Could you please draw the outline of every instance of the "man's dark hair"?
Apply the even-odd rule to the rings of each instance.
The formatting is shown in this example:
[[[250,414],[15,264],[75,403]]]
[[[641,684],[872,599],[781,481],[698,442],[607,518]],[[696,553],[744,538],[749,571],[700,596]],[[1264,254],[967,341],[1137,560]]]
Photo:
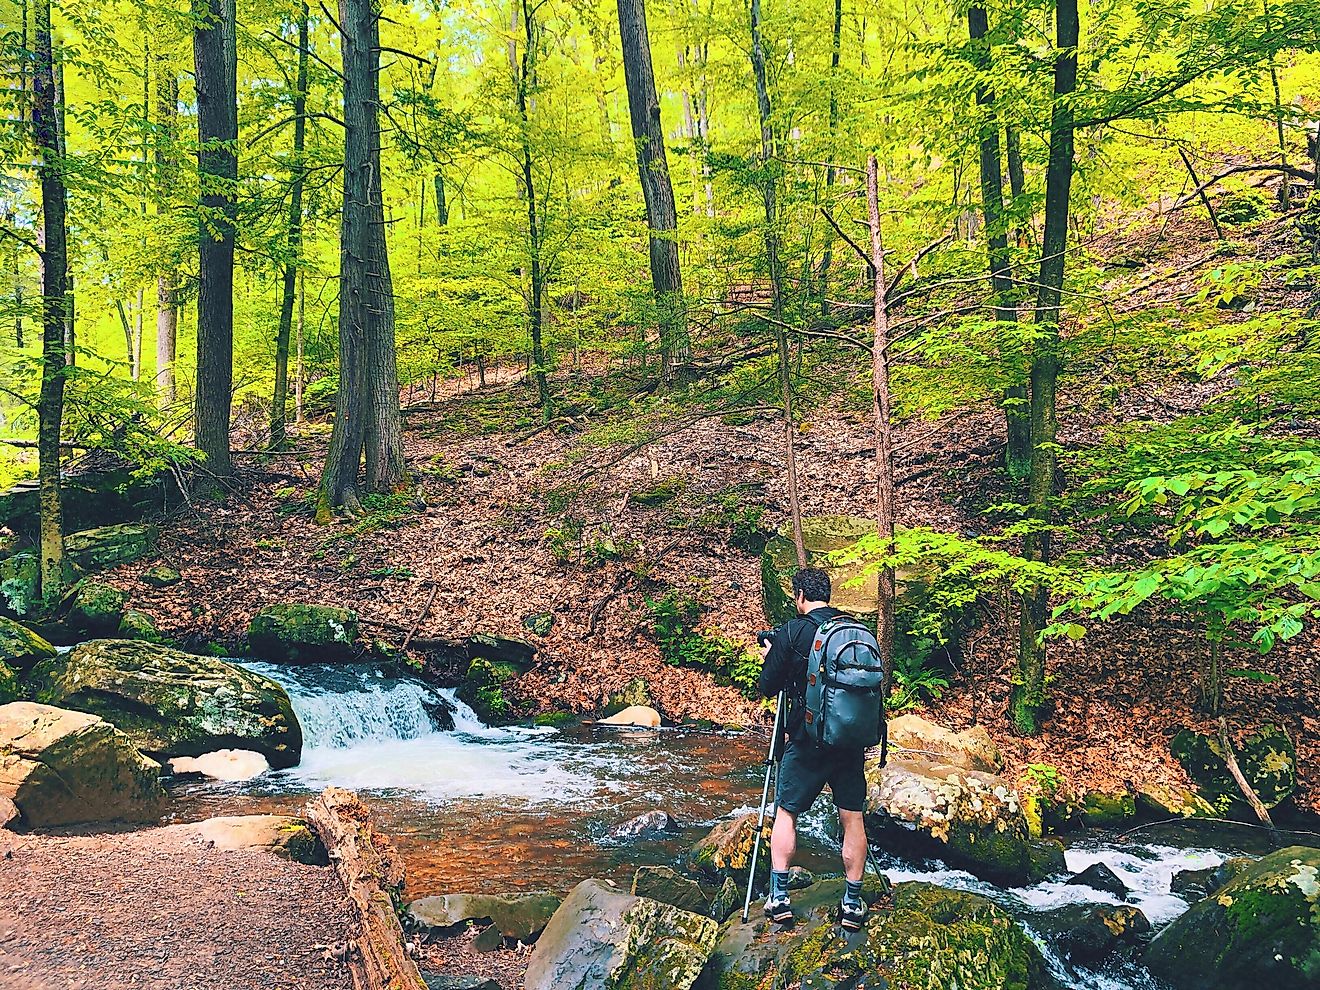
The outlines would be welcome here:
[[[792,587],[795,597],[800,593],[808,601],[829,602],[831,595],[831,583],[829,575],[825,570],[817,568],[805,568],[797,571],[792,578]]]

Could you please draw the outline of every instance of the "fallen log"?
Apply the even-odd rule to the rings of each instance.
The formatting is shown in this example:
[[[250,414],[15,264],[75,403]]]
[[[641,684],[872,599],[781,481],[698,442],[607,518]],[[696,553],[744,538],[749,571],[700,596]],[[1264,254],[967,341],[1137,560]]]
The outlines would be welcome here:
[[[374,830],[369,807],[351,791],[331,786],[309,803],[306,815],[321,839],[361,926],[354,944],[344,954],[356,990],[425,990],[426,985],[415,963],[409,956],[395,906],[395,898],[400,894],[404,879],[403,860],[388,839]]]

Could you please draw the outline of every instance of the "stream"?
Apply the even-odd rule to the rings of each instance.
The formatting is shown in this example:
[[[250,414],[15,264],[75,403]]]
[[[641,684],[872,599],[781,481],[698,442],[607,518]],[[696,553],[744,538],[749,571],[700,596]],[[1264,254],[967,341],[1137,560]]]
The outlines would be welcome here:
[[[380,828],[393,837],[407,863],[408,897],[473,890],[569,889],[584,877],[607,877],[627,887],[638,865],[679,865],[688,847],[721,818],[759,802],[766,737],[758,734],[673,730],[487,728],[449,691],[437,691],[417,681],[390,677],[367,665],[287,667],[244,662],[244,666],[270,677],[286,687],[305,735],[302,764],[239,784],[183,779],[172,784],[176,820],[196,820],[220,814],[297,813],[309,797],[329,784],[354,789],[371,801]],[[1236,855],[1261,855],[1271,849],[1253,829],[1146,828],[1128,841],[1099,831],[1070,837],[1066,863],[1073,874],[1102,861],[1130,887],[1131,898],[1157,929],[1185,911],[1189,904],[1169,891],[1171,879],[1180,870],[1207,868]],[[1056,880],[1024,888],[1002,889],[938,862],[893,857],[878,851],[878,865],[893,881],[924,880],[987,895],[1013,914],[1039,942],[1062,984],[1080,990],[1155,990],[1159,985],[1138,963],[1115,956],[1102,970],[1069,967],[1056,956],[1033,923],[1041,912],[1077,902],[1120,903],[1114,895]],[[818,872],[838,872],[834,813],[826,795],[803,820],[799,863]],[[683,826],[677,833],[631,841],[614,840],[611,829],[655,808],[667,811]],[[439,732],[432,721],[436,709],[453,708],[454,729]]]

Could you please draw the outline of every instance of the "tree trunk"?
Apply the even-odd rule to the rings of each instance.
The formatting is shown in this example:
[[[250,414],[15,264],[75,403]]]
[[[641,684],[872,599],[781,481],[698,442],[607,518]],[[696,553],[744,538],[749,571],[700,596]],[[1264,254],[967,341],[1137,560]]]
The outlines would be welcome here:
[[[1013,284],[1003,198],[999,129],[994,109],[994,97],[987,83],[979,82],[976,91],[976,101],[981,114],[979,148],[980,188],[996,321],[1008,325],[1017,324],[1017,311],[1013,296]],[[1005,418],[1007,440],[1005,462],[1010,476],[1018,480],[1026,478],[1031,468],[1030,415],[1025,384],[1019,382],[1005,387],[1002,404]],[[988,40],[988,19],[985,7],[973,6],[968,9],[967,17],[973,64],[979,73],[987,77],[992,67]],[[1015,362],[1006,362],[1010,374],[1015,373]]]
[[[542,323],[544,283],[541,253],[541,235],[530,139],[530,101],[535,61],[536,32],[535,7],[527,0],[520,0],[524,34],[524,45],[520,60],[516,60],[515,96],[520,122],[522,183],[528,218],[530,295],[528,301],[528,324],[531,347],[529,359],[530,369],[535,381],[543,420],[547,422],[552,418],[553,408],[548,382]]]
[[[1015,208],[1019,206],[1025,193],[1025,169],[1021,151],[1019,130],[1012,124],[1005,124],[1006,155],[1010,192]],[[1031,225],[1029,221],[1019,223],[1014,229],[1014,240],[1018,247],[1025,247],[1028,242]]]
[[[195,0],[194,52],[199,140],[200,221],[195,412],[196,447],[205,455],[208,470],[219,477],[230,476],[230,417],[232,397],[234,230],[235,209],[234,194],[237,176],[236,29],[234,0]]]
[[[60,447],[66,363],[65,336],[68,301],[66,199],[63,158],[58,130],[61,108],[55,73],[50,0],[40,0],[35,4],[32,124],[37,153],[43,217],[42,282],[42,369],[38,408],[38,472],[40,519],[40,583],[42,600],[52,607],[61,597],[64,571]]]
[[[176,174],[174,154],[177,127],[178,87],[177,76],[166,68],[166,56],[157,51],[157,139],[155,153],[158,186],[157,195],[158,207],[171,201]],[[174,367],[176,358],[178,317],[177,300],[177,272],[169,270],[157,276],[156,358],[156,386],[159,405],[163,408],[171,407],[176,400]]]
[[[828,131],[828,144],[830,160],[826,167],[824,200],[828,203],[832,202],[831,194],[836,180],[836,170],[832,161],[837,152],[836,140],[839,121],[839,110],[837,94],[837,78],[841,54],[842,0],[835,0],[832,37]],[[834,232],[832,227],[827,227],[820,269],[820,291],[819,306],[822,316],[829,314],[829,279],[833,257]]]
[[[405,478],[394,344],[393,306],[380,178],[379,93],[379,22],[371,0],[339,0],[343,68],[345,141],[341,249],[339,337],[340,377],[331,442],[318,494],[317,519],[327,522],[333,507],[342,505],[352,514],[359,511],[358,476],[364,453],[367,457],[366,484],[375,491],[389,491]]]
[[[888,349],[890,336],[883,243],[880,219],[878,188],[879,184],[877,158],[873,155],[868,157],[866,177],[871,266],[874,273],[872,364],[873,390],[873,421],[877,478],[877,530],[882,554],[892,552],[895,533],[894,474]],[[880,646],[886,684],[890,684],[895,634],[895,572],[893,566],[886,564],[877,573],[877,639]]]
[[[772,295],[772,326],[775,333],[785,439],[785,452],[791,519],[798,566],[806,568],[808,561],[803,537],[796,456],[796,428],[791,370],[791,351],[784,320],[784,298],[782,274],[780,268],[776,182],[774,174],[775,148],[764,48],[762,39],[760,0],[750,0],[751,59],[754,73],[761,141],[760,166],[765,226],[764,235]]]
[[[67,241],[67,223],[65,229],[65,289],[63,309],[63,345],[66,366],[72,367],[76,365],[76,315],[75,282],[72,273],[68,272]],[[54,87],[56,107],[54,122],[57,153],[61,166],[66,156],[66,117],[67,105],[65,97],[64,72],[64,62],[62,50],[51,46],[54,65]],[[47,7],[46,27],[49,33],[50,24],[49,11]],[[34,75],[33,85],[34,97],[36,84]]]
[[[442,172],[437,171],[433,178],[433,182],[437,220],[437,225],[442,227],[448,225],[449,213],[445,182]]]
[[[670,380],[672,363],[689,361],[690,355],[677,238],[677,212],[667,161],[659,103],[656,92],[646,19],[644,0],[617,0],[622,52],[635,153],[647,216],[650,263],[653,289],[660,311],[660,341],[662,376],[665,381]]]
[[[1029,484],[1029,517],[1038,527],[1024,536],[1023,555],[1029,560],[1049,563],[1051,550],[1049,532],[1056,466],[1056,409],[1062,293],[1066,264],[1074,151],[1074,114],[1070,98],[1076,87],[1079,31],[1077,0],[1059,0],[1056,9],[1056,46],[1053,101],[1046,183],[1045,218],[1035,315],[1038,331],[1033,353],[1030,380],[1031,435],[1033,443]],[[1038,636],[1049,620],[1049,589],[1037,586],[1021,595],[1018,667],[1010,695],[1009,716],[1016,730],[1029,736],[1038,733],[1046,703],[1045,676],[1046,653]]]
[[[284,266],[281,307],[276,341],[274,378],[269,431],[269,444],[272,449],[280,449],[286,441],[289,348],[293,325],[303,228],[302,203],[305,175],[304,160],[309,47],[308,6],[304,1],[299,7],[296,89],[294,98],[293,173],[291,186],[286,245],[289,259]]]
[[[304,385],[305,284],[304,276],[301,269],[298,273],[297,288],[296,357],[295,374],[295,421],[302,424],[304,417],[303,391]]]

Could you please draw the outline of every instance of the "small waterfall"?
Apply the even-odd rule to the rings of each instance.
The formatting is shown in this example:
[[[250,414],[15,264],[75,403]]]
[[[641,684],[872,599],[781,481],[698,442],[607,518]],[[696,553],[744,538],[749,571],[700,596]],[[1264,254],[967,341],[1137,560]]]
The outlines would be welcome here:
[[[306,749],[350,748],[364,743],[415,739],[452,728],[475,735],[487,731],[470,708],[455,698],[452,691],[438,691],[416,680],[388,677],[370,665],[314,666],[288,666],[247,662],[244,667],[278,682],[286,690],[303,731]]]

